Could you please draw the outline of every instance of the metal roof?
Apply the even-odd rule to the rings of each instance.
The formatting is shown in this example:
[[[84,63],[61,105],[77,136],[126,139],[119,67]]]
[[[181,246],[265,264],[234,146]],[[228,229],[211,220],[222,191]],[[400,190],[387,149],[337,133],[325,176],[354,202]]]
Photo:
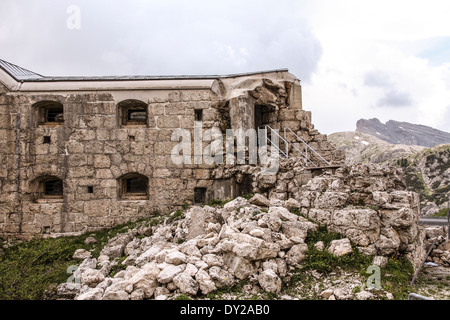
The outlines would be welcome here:
[[[288,72],[288,69],[277,69],[273,70],[242,73],[226,75],[188,75],[166,76],[66,76],[68,77],[61,76],[43,76],[34,72],[8,62],[0,59],[0,67],[17,80],[22,81],[42,82],[65,81],[116,81],[139,80],[163,80],[186,79],[207,79],[230,78],[276,72]]]
[[[43,78],[43,76],[31,71],[16,65],[0,59],[0,67],[17,80],[35,80],[41,78]]]

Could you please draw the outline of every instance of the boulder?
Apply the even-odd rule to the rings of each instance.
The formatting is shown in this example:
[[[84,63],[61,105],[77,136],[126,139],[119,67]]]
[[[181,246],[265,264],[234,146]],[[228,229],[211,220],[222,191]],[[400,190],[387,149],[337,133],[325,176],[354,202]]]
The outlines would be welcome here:
[[[361,291],[357,293],[356,292],[355,296],[357,300],[369,300],[374,298],[374,295],[371,293],[367,291]]]
[[[319,251],[323,251],[324,249],[324,243],[322,241],[318,241],[318,242],[314,244],[314,248]]]
[[[208,267],[219,266],[217,267],[222,267],[224,263],[223,262],[223,258],[220,256],[213,254],[207,254],[202,257],[202,260],[207,263]]]
[[[261,287],[267,292],[272,293],[279,293],[281,290],[281,280],[272,269],[267,269],[259,274],[258,278],[258,282]]]
[[[380,268],[384,268],[388,263],[388,259],[387,257],[379,256],[375,256],[373,260],[372,265],[376,265],[382,267]]]
[[[73,299],[76,295],[80,293],[82,287],[80,283],[73,283],[67,282],[59,285],[58,284],[57,291],[57,296],[64,299]]]
[[[145,296],[145,291],[142,289],[138,289],[134,291],[130,294],[130,300],[144,300],[146,295]]]
[[[189,275],[184,272],[183,272],[174,277],[173,280],[174,284],[179,288],[181,292],[185,294],[196,295],[199,288],[199,286],[196,280],[195,280]]]
[[[96,287],[98,284],[105,280],[105,277],[103,273],[99,270],[95,269],[87,269],[86,271],[81,274],[81,281],[82,285],[86,285],[92,288]]]
[[[264,225],[267,227],[271,229],[272,231],[277,232],[280,230],[282,223],[282,222],[281,218],[277,215],[266,214],[263,219],[260,220],[264,221],[264,224],[262,223],[258,226],[263,227]]]
[[[233,275],[229,272],[228,271],[216,266],[209,268],[208,272],[211,278],[214,282],[216,286],[220,288],[221,287],[225,286],[229,287],[233,285],[234,283],[234,279]]]
[[[299,244],[292,246],[290,250],[287,252],[286,259],[286,263],[292,266],[299,266],[302,261],[306,258],[306,253],[308,250],[308,246],[305,244]]]
[[[238,197],[233,200],[225,204],[223,208],[229,211],[235,210],[241,207],[244,207],[249,205],[249,201],[247,199],[240,197]]]
[[[200,270],[196,273],[195,278],[196,280],[203,295],[204,294],[205,295],[216,290],[216,286],[210,275],[204,270]]]
[[[81,294],[74,299],[76,300],[102,300],[102,295],[103,297],[104,290],[100,288],[94,288],[94,289],[86,291],[85,293]]]
[[[132,284],[128,281],[120,279],[116,279],[113,284],[106,288],[104,294],[102,298],[102,300],[129,300],[130,296],[128,292],[126,291],[127,287],[132,286]]]
[[[157,279],[157,281],[162,284],[171,282],[174,278],[177,275],[183,271],[182,267],[178,266],[170,265],[166,267],[158,274]]]
[[[97,241],[94,237],[90,236],[86,238],[84,242],[84,243],[88,245],[91,244],[97,243]]]
[[[331,241],[330,245],[328,249],[329,252],[336,256],[342,256],[348,254],[352,252],[352,248],[350,240],[347,238],[343,238],[345,239],[335,240]]]
[[[91,253],[88,251],[84,249],[77,249],[74,253],[72,257],[73,259],[82,260],[86,259],[91,257]]]
[[[259,194],[255,194],[249,201],[249,203],[259,206],[268,207],[270,206],[270,201],[263,195]]]
[[[224,265],[227,266],[228,270],[237,278],[241,280],[242,280],[255,273],[256,269],[254,265],[248,260],[237,255],[228,253],[224,255],[223,259],[224,261]]]
[[[286,221],[296,221],[298,220],[298,216],[290,212],[289,211],[289,210],[283,207],[270,207],[268,213],[269,215],[273,215],[278,216],[281,220]]]
[[[166,254],[165,257],[165,262],[170,264],[177,265],[181,264],[186,262],[186,255],[182,253],[177,250],[174,250]]]

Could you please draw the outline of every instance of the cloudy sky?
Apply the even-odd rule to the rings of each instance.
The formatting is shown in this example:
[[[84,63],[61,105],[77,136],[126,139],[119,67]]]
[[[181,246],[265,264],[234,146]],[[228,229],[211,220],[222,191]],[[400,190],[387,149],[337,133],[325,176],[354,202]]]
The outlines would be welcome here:
[[[286,68],[302,81],[304,109],[312,111],[314,125],[323,133],[355,130],[357,119],[379,118],[383,123],[391,119],[427,125],[449,132],[450,126],[450,0],[388,0],[221,0],[130,0],[126,1],[86,0],[0,0],[0,58],[45,75],[157,75],[226,74]]]

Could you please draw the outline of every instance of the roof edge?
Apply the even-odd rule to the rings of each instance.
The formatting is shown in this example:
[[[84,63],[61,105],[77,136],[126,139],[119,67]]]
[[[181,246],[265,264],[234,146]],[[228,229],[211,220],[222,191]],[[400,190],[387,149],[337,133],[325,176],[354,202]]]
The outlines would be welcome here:
[[[224,75],[178,75],[156,76],[85,76],[66,76],[68,77],[60,76],[42,76],[42,78],[30,79],[16,79],[17,81],[24,82],[56,82],[79,81],[128,81],[151,80],[172,80],[195,79],[208,79],[206,80],[215,79],[232,78],[249,76],[266,74],[270,73],[289,72],[287,68],[277,69],[263,71],[259,71],[243,73],[239,73]]]

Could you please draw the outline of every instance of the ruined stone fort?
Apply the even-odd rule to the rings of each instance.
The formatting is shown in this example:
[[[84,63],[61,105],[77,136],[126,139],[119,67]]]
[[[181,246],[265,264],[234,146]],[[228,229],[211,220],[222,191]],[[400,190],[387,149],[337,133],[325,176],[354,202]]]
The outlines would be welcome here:
[[[311,113],[302,109],[301,82],[286,69],[224,76],[148,76],[114,77],[54,77],[44,76],[0,59],[0,236],[30,238],[37,235],[70,234],[101,229],[141,218],[181,209],[185,205],[205,203],[213,199],[228,199],[254,192],[261,192],[271,199],[287,200],[316,174],[339,167],[344,158],[311,123]],[[180,142],[172,137],[175,129],[186,129],[194,135],[194,124],[201,122],[203,132],[215,127],[225,134],[227,129],[260,129],[265,135],[258,135],[259,143],[279,141],[277,151],[280,157],[280,167],[276,175],[260,175],[260,163],[247,163],[224,164],[201,162],[173,163],[172,151]]]

